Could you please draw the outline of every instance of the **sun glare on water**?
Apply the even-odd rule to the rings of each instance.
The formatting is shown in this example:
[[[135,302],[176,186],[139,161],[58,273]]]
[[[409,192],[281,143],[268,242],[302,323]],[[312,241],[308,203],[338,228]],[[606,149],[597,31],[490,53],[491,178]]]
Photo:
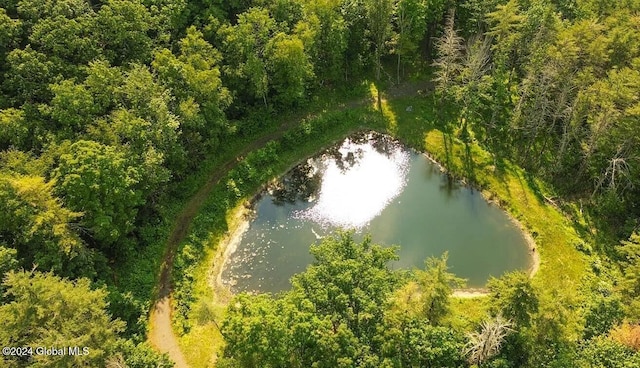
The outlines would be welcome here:
[[[297,214],[299,218],[310,219],[324,226],[332,225],[347,228],[361,228],[365,226],[374,218],[396,197],[401,193],[406,183],[406,179],[410,155],[399,146],[387,153],[381,153],[369,144],[357,144],[347,139],[340,148],[339,151],[345,161],[349,154],[358,156],[351,167],[340,168],[335,158],[328,158],[324,163],[324,171],[318,198],[312,207]]]

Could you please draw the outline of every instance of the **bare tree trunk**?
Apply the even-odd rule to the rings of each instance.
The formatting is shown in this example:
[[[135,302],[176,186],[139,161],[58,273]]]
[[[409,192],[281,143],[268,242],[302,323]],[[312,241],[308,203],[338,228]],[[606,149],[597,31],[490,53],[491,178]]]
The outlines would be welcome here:
[[[376,47],[375,55],[376,63],[376,81],[380,81],[381,71],[381,54],[378,47]]]
[[[400,53],[398,53],[397,58],[397,83],[400,84],[400,75],[401,61],[401,57]]]

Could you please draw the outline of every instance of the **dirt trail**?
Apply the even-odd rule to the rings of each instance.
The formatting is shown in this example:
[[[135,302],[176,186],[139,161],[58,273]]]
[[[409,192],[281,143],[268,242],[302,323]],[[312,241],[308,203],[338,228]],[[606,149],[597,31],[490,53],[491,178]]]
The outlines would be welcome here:
[[[159,351],[168,354],[175,364],[175,368],[187,368],[188,366],[178,344],[177,339],[172,329],[171,318],[172,309],[171,304],[171,273],[176,252],[179,244],[186,236],[191,223],[219,180],[238,164],[247,154],[264,146],[270,141],[278,138],[294,125],[297,120],[292,120],[281,125],[278,131],[264,136],[244,147],[235,158],[228,160],[222,165],[215,168],[210,174],[206,182],[188,202],[175,220],[175,224],[167,241],[165,253],[163,259],[159,281],[157,287],[158,291],[157,298],[150,314],[150,329],[148,338],[151,344]]]
[[[265,146],[268,142],[279,138],[287,131],[296,125],[305,117],[313,116],[313,114],[302,114],[290,118],[281,124],[277,131],[264,135],[246,146],[233,158],[218,166],[211,171],[206,182],[188,202],[175,220],[173,229],[167,241],[157,288],[157,297],[151,310],[149,319],[150,327],[148,338],[149,342],[159,351],[168,354],[170,358],[175,364],[175,368],[185,368],[189,367],[179,345],[171,325],[171,315],[173,311],[171,307],[171,273],[176,252],[179,244],[185,238],[193,220],[217,183],[249,153]],[[430,89],[431,84],[427,82],[420,83],[408,83],[393,87],[383,94],[388,98],[395,98],[418,95],[421,90]],[[366,98],[350,101],[332,110],[338,111],[370,104],[373,100]]]

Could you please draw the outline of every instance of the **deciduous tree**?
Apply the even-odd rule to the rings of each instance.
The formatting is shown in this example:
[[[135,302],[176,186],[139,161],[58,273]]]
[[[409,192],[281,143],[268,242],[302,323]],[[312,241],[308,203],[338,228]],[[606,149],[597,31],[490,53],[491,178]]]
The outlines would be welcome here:
[[[422,315],[433,325],[438,325],[449,311],[450,298],[454,288],[460,287],[464,285],[464,280],[456,276],[448,271],[447,261],[448,255],[446,252],[441,258],[437,258],[431,257],[425,261],[426,269],[417,273],[417,278],[420,289],[420,300],[419,302],[422,306]]]
[[[70,209],[83,213],[80,224],[89,234],[89,238],[97,242],[100,249],[112,255],[119,254],[128,250],[126,237],[132,231],[138,207],[144,203],[141,193],[135,190],[142,179],[138,169],[130,164],[129,159],[123,150],[112,146],[106,146],[96,142],[80,140],[70,146],[69,152],[62,154],[59,159],[60,163],[54,174],[56,191]]]
[[[89,355],[76,354],[35,354],[28,358],[3,355],[0,359],[4,366],[13,367],[40,366],[53,367],[86,366],[105,366],[106,359],[115,351],[117,340],[117,333],[123,329],[123,322],[116,320],[112,320],[106,312],[105,291],[101,289],[92,290],[89,280],[83,278],[75,281],[60,278],[50,273],[30,272],[9,272],[4,280],[3,285],[6,289],[6,297],[12,302],[0,305],[0,317],[3,322],[3,327],[0,331],[0,343],[4,346],[60,348],[72,346],[87,347]]]

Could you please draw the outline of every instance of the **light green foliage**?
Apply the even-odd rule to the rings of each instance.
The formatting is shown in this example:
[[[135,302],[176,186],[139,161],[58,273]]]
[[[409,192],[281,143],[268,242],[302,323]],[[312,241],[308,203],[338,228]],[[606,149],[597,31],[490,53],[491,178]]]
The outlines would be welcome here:
[[[446,327],[437,327],[430,325],[428,320],[417,318],[407,318],[400,321],[393,320],[384,327],[383,340],[383,349],[386,357],[384,363],[391,367],[464,367],[465,363],[462,353],[464,346],[464,338],[456,331]]]
[[[17,257],[17,251],[13,248],[8,248],[0,245],[0,277],[4,280],[4,275],[8,272],[17,269],[18,264]]]
[[[96,58],[101,52],[100,47],[95,37],[91,34],[93,25],[94,14],[92,10],[88,10],[83,14],[74,14],[69,17],[58,15],[38,20],[32,28],[29,36],[29,40],[31,44],[35,49],[48,55],[54,56],[74,64],[84,64]]]
[[[142,2],[149,11],[151,24],[148,26],[156,33],[150,38],[153,44],[152,48],[157,49],[166,45],[170,42],[170,38],[176,35],[178,30],[184,30],[187,23],[185,19],[187,15],[189,5],[197,1],[175,0],[149,0]],[[202,11],[197,15],[202,15],[201,19],[205,19],[210,15]]]
[[[66,131],[69,137],[72,137],[74,133],[82,132],[94,116],[96,112],[96,105],[90,93],[84,86],[75,84],[73,81],[67,80],[60,83],[52,85],[51,90],[54,96],[51,102],[51,110],[50,112],[52,119],[58,123],[61,131]]]
[[[107,368],[168,368],[174,367],[174,363],[170,360],[166,354],[161,355],[152,348],[148,342],[141,342],[136,345],[130,340],[119,340],[116,350],[118,352],[107,358],[106,365]]]
[[[32,154],[11,148],[4,151],[0,152],[0,171],[10,177],[13,176],[40,176],[45,172],[48,164],[46,157],[40,157],[36,159]]]
[[[632,368],[640,366],[640,353],[636,352],[621,344],[605,336],[600,336],[585,342],[578,353],[577,366],[580,367],[625,368]]]
[[[529,327],[532,318],[538,311],[539,300],[536,292],[532,285],[528,275],[523,272],[516,271],[508,273],[499,278],[491,278],[487,285],[492,299],[492,311],[495,315],[499,314],[513,322],[516,327]]]
[[[267,61],[267,69],[269,72],[272,87],[276,93],[277,98],[283,105],[290,105],[302,100],[305,96],[305,88],[307,83],[313,75],[312,66],[306,53],[302,42],[297,36],[288,36],[283,33],[279,33],[272,38],[266,47]]]
[[[129,110],[115,110],[110,118],[111,127],[117,136],[114,145],[126,145],[134,154],[131,160],[141,172],[140,187],[143,196],[153,194],[160,186],[169,180],[170,173],[163,165],[166,159],[182,159],[182,151],[177,142],[176,122],[174,117],[168,114],[167,122],[160,120],[153,120],[149,121],[138,117]]]
[[[28,146],[29,136],[30,136],[29,127],[24,118],[24,112],[21,110],[11,108],[3,110],[0,110],[0,147],[5,148],[24,148]]]
[[[276,30],[275,20],[271,18],[267,11],[256,8],[251,8],[246,12],[239,15],[236,26],[224,25],[218,29],[218,34],[222,39],[223,45],[222,49],[225,55],[228,65],[226,73],[234,79],[232,87],[236,88],[240,91],[245,91],[251,97],[260,98],[266,106],[269,89],[269,78],[266,67],[266,45]],[[245,84],[250,83],[244,88],[234,83]]]
[[[221,330],[228,344],[225,350],[228,366],[251,367],[257,364],[267,367],[287,366],[302,367],[375,367],[381,364],[381,353],[377,337],[383,320],[388,297],[398,281],[398,277],[387,268],[387,262],[396,258],[393,248],[383,248],[366,239],[361,243],[355,243],[351,233],[340,233],[334,237],[325,239],[321,244],[312,246],[312,252],[316,260],[305,272],[292,278],[293,290],[277,299],[265,295],[254,297],[241,295],[230,302],[228,313]]]
[[[400,82],[401,70],[401,58],[416,59],[419,44],[422,40],[427,23],[428,9],[430,3],[422,0],[400,0],[395,3],[394,14],[395,21],[397,28],[397,33],[395,36],[395,53],[398,57],[397,62],[397,81]]]
[[[17,253],[16,249],[0,245],[0,280],[4,280],[6,274],[10,271],[16,271],[18,268],[18,264]],[[0,302],[4,302],[6,300],[4,299],[5,287],[4,286],[0,284]]]
[[[124,74],[124,83],[119,90],[123,105],[130,111],[124,112],[120,109],[113,111],[110,117],[113,127],[105,126],[101,120],[97,124],[98,128],[105,136],[99,140],[111,144],[115,143],[109,140],[109,136],[115,132],[118,141],[124,145],[130,142],[135,142],[132,146],[139,158],[148,161],[149,155],[153,162],[162,162],[171,170],[182,170],[186,167],[185,158],[185,147],[180,144],[180,122],[177,116],[171,110],[171,93],[157,82],[148,67],[136,64]]]
[[[148,62],[151,55],[151,40],[147,33],[152,25],[151,16],[147,8],[138,0],[107,0],[97,13],[93,33],[103,49],[103,53],[113,65],[121,65],[127,62]]]
[[[97,111],[97,115],[104,115],[114,107],[119,105],[122,99],[118,88],[124,83],[124,77],[121,70],[115,67],[111,67],[108,62],[101,60],[96,60],[91,62],[84,68],[87,75],[83,83],[85,87],[90,93],[94,102],[94,107]]]
[[[105,361],[114,350],[117,339],[117,333],[123,329],[122,321],[112,320],[105,311],[106,307],[105,299],[106,293],[103,289],[91,290],[88,279],[79,279],[75,281],[60,278],[49,273],[29,272],[9,272],[2,285],[7,289],[5,297],[12,302],[0,306],[0,318],[3,322],[3,327],[0,331],[0,344],[6,346],[57,347],[70,346],[89,347],[89,355],[35,355],[31,364],[15,357],[3,356],[3,367],[57,367],[82,366],[105,366]]]
[[[110,254],[116,254],[128,250],[126,244],[126,236],[132,231],[138,207],[144,202],[140,192],[136,191],[136,187],[142,179],[138,170],[130,165],[128,156],[122,150],[112,146],[107,146],[91,141],[78,141],[70,146],[69,152],[60,156],[60,163],[54,174],[56,191],[70,208],[83,213],[80,225],[89,231],[90,236],[100,244],[100,248]]]
[[[18,20],[10,18],[7,14],[7,12],[4,8],[0,7],[0,60],[4,60],[4,54],[9,46],[14,46],[16,39],[20,32],[20,26],[21,22]]]
[[[369,0],[364,2],[368,24],[368,27],[371,37],[374,50],[374,57],[376,68],[376,79],[379,80],[381,76],[381,58],[385,50],[385,45],[392,33],[391,23],[393,8],[393,2],[390,0]]]
[[[465,281],[448,272],[447,259],[449,254],[445,253],[441,258],[436,258],[432,257],[426,260],[425,264],[427,268],[423,271],[418,271],[416,276],[420,291],[419,302],[422,307],[421,313],[432,325],[438,325],[449,311],[450,297],[454,288],[458,288],[463,286]]]
[[[252,8],[238,16],[238,22],[235,26],[223,25],[217,33],[222,42],[222,49],[228,64],[224,72],[230,79],[230,86],[240,92],[241,99],[252,98],[260,99],[266,107],[272,95],[275,103],[288,106],[301,101],[305,95],[307,85],[313,75],[313,68],[305,46],[313,47],[317,33],[318,20],[315,16],[310,23],[296,23],[296,34],[289,34],[293,28],[287,22],[279,23],[266,9]],[[326,52],[332,53],[333,49]]]
[[[316,260],[305,272],[292,279],[294,289],[301,293],[314,304],[316,311],[322,315],[334,316],[336,323],[344,322],[359,338],[371,339],[375,332],[375,326],[380,322],[388,296],[394,289],[399,279],[387,267],[388,262],[397,258],[393,248],[383,248],[372,243],[370,238],[365,238],[361,244],[356,243],[350,233],[340,233],[336,236],[325,240],[318,245],[312,245],[310,251]]]
[[[295,32],[302,41],[312,61],[315,75],[319,81],[335,83],[344,79],[345,71],[345,53],[347,46],[348,31],[347,22],[340,11],[340,1],[325,1],[317,2],[313,1],[305,6],[306,13],[304,20],[297,24]]]
[[[183,142],[192,155],[201,155],[203,150],[215,148],[224,127],[225,121],[223,110],[229,105],[231,99],[228,89],[222,86],[219,65],[221,58],[219,52],[203,39],[203,34],[191,26],[187,31],[187,36],[180,41],[180,54],[176,57],[167,48],[156,53],[155,58],[152,64],[161,79],[170,89],[180,102],[178,113],[182,119],[181,129]]]
[[[79,215],[63,207],[59,199],[54,196],[52,182],[46,183],[41,177],[33,176],[0,176],[0,230],[0,243],[17,250],[19,256],[24,262],[24,266],[29,268],[35,263],[41,270],[51,270],[64,275],[92,275],[92,254],[72,230],[72,225],[77,219]]]
[[[4,90],[10,93],[10,99],[14,104],[19,105],[25,102],[41,102],[50,98],[50,93],[48,89],[48,84],[54,81],[59,68],[45,55],[34,50],[29,45],[24,49],[15,49],[8,53],[6,61],[7,65],[7,76],[2,85]]]
[[[71,19],[76,17],[83,18],[87,14],[91,13],[91,9],[86,2],[73,0],[65,1],[49,1],[45,0],[29,1],[22,0],[20,1],[8,1],[4,4],[0,5],[5,8],[12,18],[19,18],[13,21],[18,22],[23,28],[13,36],[18,36],[13,41],[15,47],[22,41],[27,41],[34,42],[35,49],[38,50],[42,44],[38,41],[45,41],[46,36],[57,31],[51,26],[54,24],[67,28],[67,31],[76,32],[80,29],[72,25],[77,22]],[[74,39],[56,40],[50,38],[45,43],[49,46],[66,42],[73,43],[78,41]],[[31,35],[34,24],[43,23],[36,31],[31,41]]]
[[[218,108],[217,115],[221,114],[219,105],[223,106],[229,102],[228,90],[221,85],[219,66],[221,56],[203,37],[202,33],[193,27],[188,27],[186,37],[179,42],[180,54],[176,57],[169,50],[164,49],[157,53],[153,65],[154,69],[159,73],[160,77],[171,89],[176,97],[183,99],[192,96],[199,104],[211,104],[211,109]],[[207,117],[215,118],[220,116],[212,115]]]
[[[153,162],[153,164],[164,164],[171,169],[181,169],[184,165],[184,149],[180,141],[180,121],[171,109],[172,96],[168,90],[158,83],[149,69],[142,65],[134,64],[124,74],[117,68],[111,67],[105,62],[100,61],[91,64],[88,69],[88,75],[82,88],[90,93],[92,99],[97,102],[95,108],[100,110],[99,114],[110,110],[110,116],[96,120],[87,128],[90,137],[105,144],[130,146],[140,162]],[[165,180],[151,180],[151,182],[161,182]]]
[[[521,35],[519,31],[524,18],[521,14],[521,11],[517,0],[509,0],[506,4],[497,6],[495,10],[487,14],[487,21],[491,26],[490,31],[485,34],[495,38],[495,42],[491,49],[496,52],[497,64],[510,68],[514,65],[511,62],[511,52],[520,39]]]
[[[486,14],[496,9],[496,6],[506,1],[504,0],[466,0],[457,7],[458,11],[458,16],[460,20],[460,25],[463,33],[468,36],[486,31],[487,26],[486,23]]]
[[[19,0],[17,3],[17,12],[21,19],[29,20],[32,24],[42,19],[47,18],[64,17],[70,19],[80,15],[90,13],[91,9],[90,4],[82,0],[67,0],[63,1],[47,0]]]
[[[140,117],[147,118],[155,117],[157,113],[155,110],[157,104],[167,104],[169,96],[166,90],[155,80],[150,68],[142,64],[133,64],[123,74],[123,84],[121,85],[120,92],[124,104],[136,112]]]
[[[304,350],[296,351],[306,345],[318,349],[322,347],[322,337],[313,342],[313,334],[319,337],[326,335],[331,342],[331,327],[330,320],[318,318],[311,313],[296,310],[295,306],[280,300],[277,301],[266,295],[251,298],[245,295],[240,295],[232,301],[229,307],[228,316],[223,323],[222,331],[227,343],[225,350],[225,356],[232,358],[233,366],[246,367],[258,366],[269,367],[287,366],[289,361],[297,362],[292,366],[301,366],[306,357],[298,357],[296,353],[304,353]],[[311,357],[320,358],[318,352],[310,352]],[[292,324],[300,318],[301,325]],[[333,360],[332,357],[326,356],[326,361]]]

